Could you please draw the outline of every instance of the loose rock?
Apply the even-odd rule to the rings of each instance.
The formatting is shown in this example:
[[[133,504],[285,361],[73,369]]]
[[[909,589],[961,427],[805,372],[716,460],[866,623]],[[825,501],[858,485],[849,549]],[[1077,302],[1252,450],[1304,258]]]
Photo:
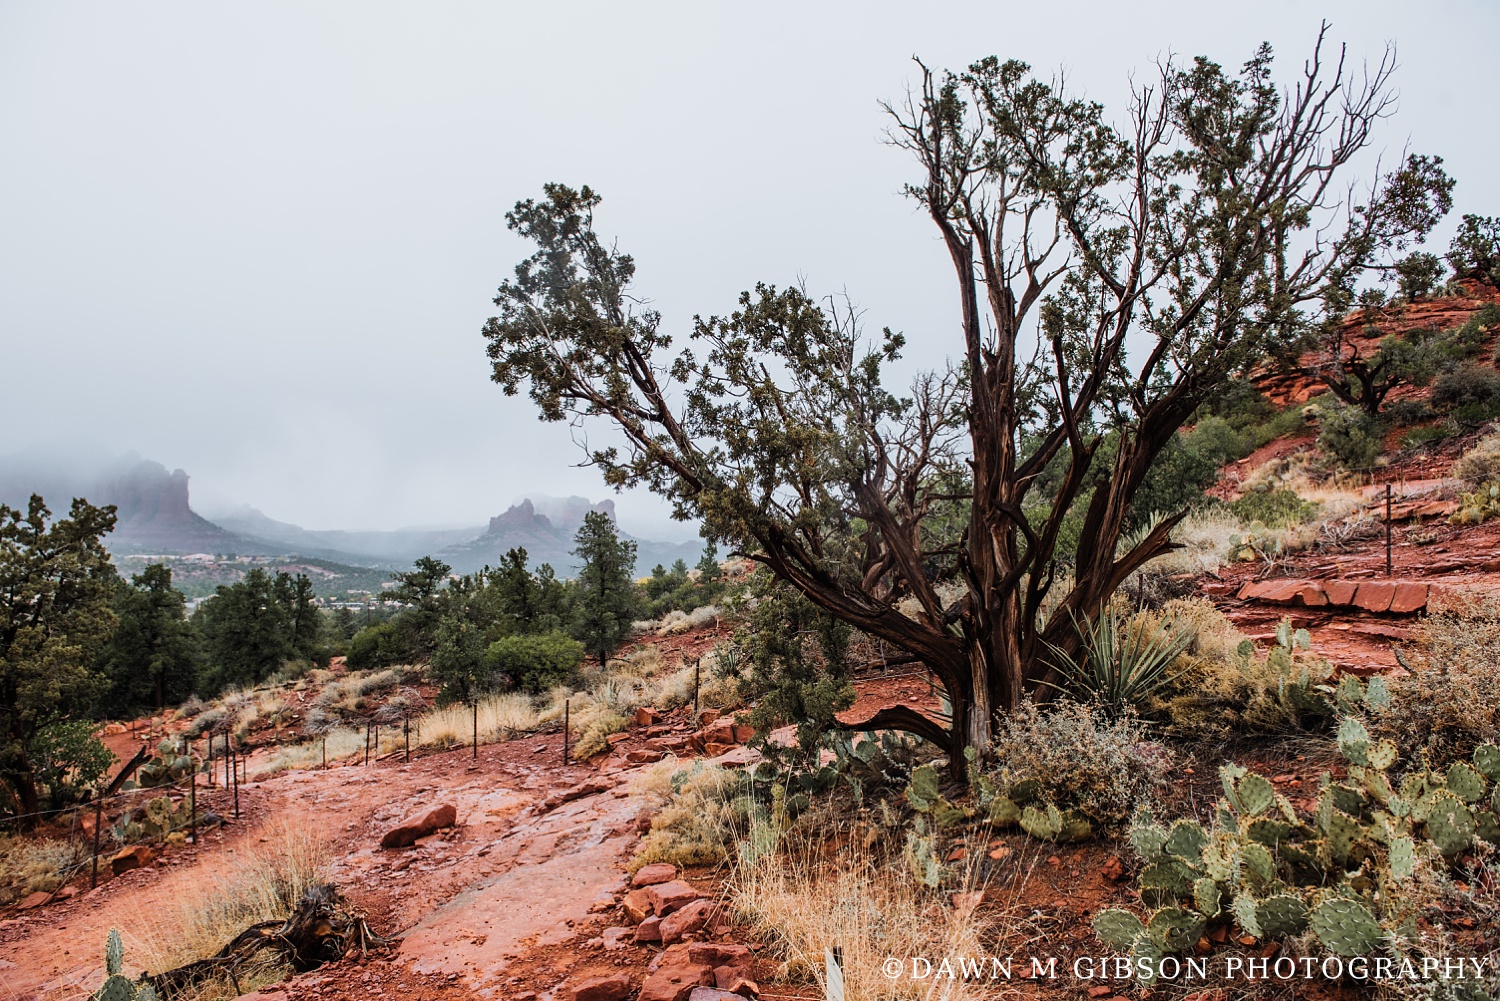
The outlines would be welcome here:
[[[456,822],[456,808],[451,804],[444,804],[428,811],[424,814],[410,818],[397,827],[387,832],[381,839],[381,847],[385,849],[397,849],[411,846],[420,838],[428,836],[444,828],[452,827]]]

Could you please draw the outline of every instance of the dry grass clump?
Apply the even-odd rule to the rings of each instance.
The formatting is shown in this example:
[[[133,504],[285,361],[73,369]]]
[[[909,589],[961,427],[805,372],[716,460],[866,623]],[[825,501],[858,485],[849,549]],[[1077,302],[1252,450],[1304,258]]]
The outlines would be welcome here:
[[[658,768],[647,782],[660,786],[664,772],[671,795],[654,815],[650,831],[644,838],[630,867],[632,871],[652,862],[669,862],[681,866],[719,863],[733,856],[744,818],[732,802],[744,777],[733,770],[696,760],[692,764],[672,771]]]
[[[201,892],[179,899],[176,906],[163,910],[144,910],[136,922],[122,929],[127,956],[155,974],[214,954],[235,936],[254,923],[286,919],[309,888],[327,881],[330,859],[326,845],[314,827],[275,820],[266,832],[266,842],[243,850],[227,874],[214,877],[214,884]],[[282,964],[267,960],[264,966],[240,978],[240,986],[247,991],[281,979],[290,970]],[[236,996],[228,983],[207,985],[193,997],[201,1001],[211,998]]]
[[[1450,469],[1449,476],[1460,480],[1471,490],[1477,489],[1481,486],[1500,477],[1500,432],[1494,432],[1483,437],[1457,460]]]
[[[1391,706],[1371,713],[1371,732],[1394,740],[1409,759],[1424,755],[1433,767],[1441,767],[1470,758],[1476,745],[1500,739],[1500,621],[1500,597],[1469,593],[1435,592],[1429,602],[1428,613],[1413,629],[1412,645],[1396,650],[1408,674],[1390,679]]]
[[[66,839],[44,839],[0,834],[0,906],[7,905],[33,892],[50,892],[62,886],[88,855],[88,843],[80,838],[75,844]]]
[[[904,1001],[979,997],[994,987],[983,980],[974,983],[933,977],[911,979],[909,961],[904,976],[889,978],[883,966],[890,957],[976,957],[1005,954],[993,945],[994,936],[987,910],[949,906],[940,896],[919,886],[903,866],[882,866],[859,850],[832,861],[788,858],[785,852],[742,860],[728,882],[732,906],[784,959],[788,979],[814,980],[824,992],[825,949],[840,949],[847,1001]]]
[[[997,775],[1002,788],[1029,778],[1039,782],[1044,797],[1060,808],[1074,808],[1101,825],[1118,825],[1127,822],[1138,805],[1152,803],[1173,763],[1170,750],[1149,741],[1145,725],[1131,714],[1112,720],[1098,707],[1065,699],[1042,707],[1028,700],[1010,714],[1000,717],[992,752],[999,766]]]
[[[1191,573],[1214,573],[1228,560],[1232,545],[1230,539],[1243,533],[1245,527],[1232,513],[1222,508],[1207,508],[1190,512],[1172,531],[1172,541],[1181,547],[1151,561],[1145,568],[1148,572],[1168,574]]]
[[[586,760],[609,749],[607,738],[628,728],[629,722],[625,716],[613,711],[606,711],[601,714],[594,716],[577,739],[572,752],[577,759]]]

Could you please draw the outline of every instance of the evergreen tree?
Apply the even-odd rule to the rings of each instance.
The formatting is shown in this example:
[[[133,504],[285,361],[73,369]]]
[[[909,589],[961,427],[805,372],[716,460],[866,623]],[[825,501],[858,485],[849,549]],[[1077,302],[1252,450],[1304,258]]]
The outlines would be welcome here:
[[[130,584],[122,582],[116,587],[113,606],[120,625],[100,656],[100,667],[110,686],[100,708],[106,715],[123,716],[136,709],[151,708],[158,710],[186,699],[195,691],[201,662],[196,636],[185,617],[185,596],[173,587],[171,569],[163,564],[152,564],[131,578]]]
[[[287,605],[278,599],[276,581],[259,567],[251,569],[240,583],[219,586],[214,597],[203,605],[195,617],[204,638],[209,663],[205,674],[207,695],[231,684],[256,684],[277,670],[292,651],[290,640],[291,631]]]
[[[573,555],[582,560],[583,564],[576,582],[573,634],[603,666],[608,656],[627,635],[640,605],[633,579],[637,548],[635,542],[620,540],[611,519],[604,512],[590,511],[576,535]]]
[[[702,557],[695,567],[699,572],[699,585],[706,585],[718,581],[722,576],[722,569],[718,559],[717,546],[710,540],[705,546]]]
[[[73,501],[68,517],[49,521],[51,513],[40,496],[32,495],[25,513],[0,503],[0,780],[16,813],[35,813],[39,805],[35,742],[41,729],[85,711],[97,697],[100,679],[94,667],[98,653],[117,625],[109,600],[116,573],[101,538],[115,527],[115,507],[96,508],[80,498]]]

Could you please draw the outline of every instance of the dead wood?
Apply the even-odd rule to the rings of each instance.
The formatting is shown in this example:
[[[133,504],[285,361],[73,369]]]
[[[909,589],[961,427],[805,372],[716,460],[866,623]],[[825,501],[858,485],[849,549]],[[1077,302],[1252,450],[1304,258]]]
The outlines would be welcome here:
[[[246,928],[214,955],[159,974],[142,977],[164,998],[171,998],[216,976],[228,977],[238,992],[240,971],[268,951],[300,973],[340,959],[349,951],[363,952],[388,941],[373,933],[359,911],[349,908],[333,884],[323,884],[309,889],[290,916],[283,921],[262,922]]]

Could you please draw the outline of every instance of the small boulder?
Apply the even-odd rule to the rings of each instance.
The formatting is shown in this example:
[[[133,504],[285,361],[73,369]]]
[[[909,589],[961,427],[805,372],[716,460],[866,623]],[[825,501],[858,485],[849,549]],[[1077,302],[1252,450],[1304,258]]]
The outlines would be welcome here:
[[[636,710],[635,717],[636,726],[649,727],[657,724],[660,718],[660,714],[654,709],[647,707],[641,707]]]
[[[110,859],[110,867],[113,874],[117,876],[125,872],[147,866],[153,863],[157,856],[157,852],[145,845],[133,845],[122,850]]]
[[[659,750],[638,749],[630,751],[626,755],[626,762],[637,764],[653,763],[661,760],[664,756],[664,752]]]
[[[30,910],[41,906],[47,903],[51,898],[51,893],[44,891],[36,891],[29,894],[20,901],[17,905],[19,910]]]
[[[695,988],[688,994],[688,1001],[744,1001],[744,995],[713,987],[701,986]]]
[[[673,881],[677,875],[677,867],[669,863],[653,863],[642,867],[633,877],[631,883],[631,887],[645,887]]]
[[[691,885],[679,880],[675,880],[649,886],[646,890],[654,912],[658,917],[663,917],[697,899],[701,895]]]
[[[698,725],[701,727],[706,727],[719,719],[721,715],[720,711],[716,709],[702,709],[698,715]]]
[[[409,847],[421,838],[429,836],[442,829],[454,826],[456,822],[456,808],[450,804],[444,804],[429,810],[423,814],[411,817],[385,834],[380,842],[382,849],[396,849]]]
[[[623,972],[604,976],[591,978],[580,982],[572,987],[570,995],[573,1001],[622,1001],[630,992],[630,977]]]
[[[654,906],[647,888],[641,888],[632,890],[625,895],[621,905],[625,914],[630,921],[638,924],[651,914]]]
[[[635,930],[634,941],[641,943],[652,943],[661,941],[662,935],[660,928],[662,919],[654,915],[650,915],[640,922]]]
[[[754,998],[759,996],[759,985],[739,968],[727,967],[720,967],[715,970],[716,985],[720,990],[745,997]]]
[[[715,981],[712,968],[705,964],[694,962],[682,946],[672,946],[655,958],[651,966],[650,972],[640,990],[636,1001],[686,1001],[696,987],[711,987]]]
[[[605,737],[607,745],[612,748],[630,739],[630,734],[622,732],[608,735]]]
[[[716,908],[711,901],[699,898],[684,905],[662,919],[660,928],[663,944],[670,945],[702,930],[714,915]]]

